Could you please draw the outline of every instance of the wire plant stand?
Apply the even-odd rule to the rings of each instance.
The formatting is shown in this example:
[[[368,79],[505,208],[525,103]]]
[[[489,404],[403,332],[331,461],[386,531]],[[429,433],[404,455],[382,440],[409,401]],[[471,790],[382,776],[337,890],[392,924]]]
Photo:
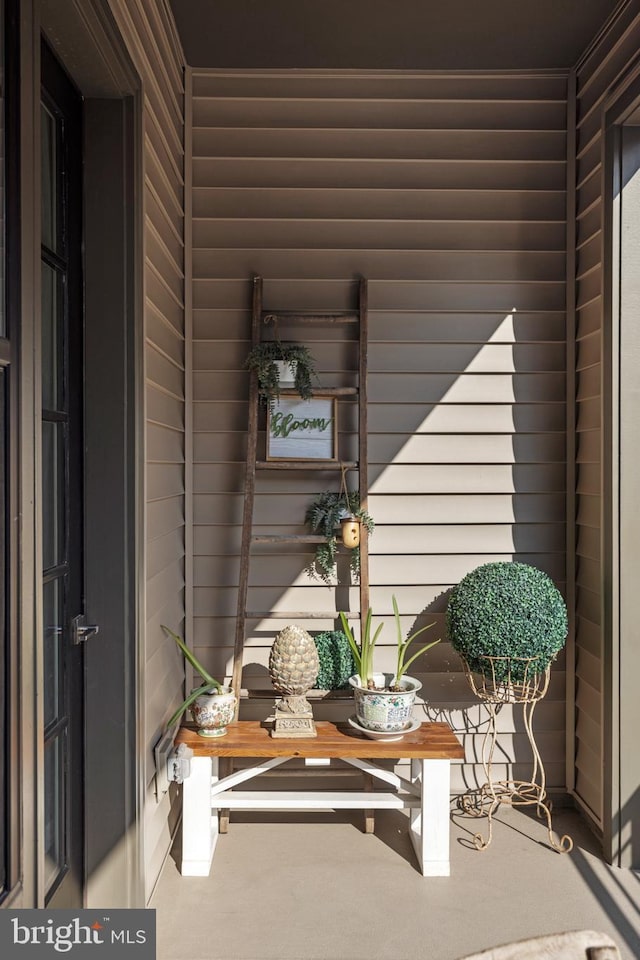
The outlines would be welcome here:
[[[487,836],[477,832],[472,840],[479,851],[485,850],[492,841],[493,817],[502,803],[514,806],[535,806],[538,817],[546,820],[550,846],[559,853],[568,853],[573,847],[573,839],[566,834],[559,838],[552,828],[551,802],[547,799],[545,770],[533,731],[533,716],[536,705],[547,693],[550,677],[550,665],[542,672],[536,671],[536,658],[487,656],[480,659],[488,665],[483,672],[474,671],[463,656],[462,660],[466,677],[475,695],[487,705],[489,721],[482,743],[482,763],[486,782],[479,788],[461,796],[457,804],[465,813],[475,817],[488,816]],[[504,704],[521,704],[524,724],[533,757],[531,777],[528,781],[511,779],[500,781],[493,778],[493,762],[497,739],[497,714]]]

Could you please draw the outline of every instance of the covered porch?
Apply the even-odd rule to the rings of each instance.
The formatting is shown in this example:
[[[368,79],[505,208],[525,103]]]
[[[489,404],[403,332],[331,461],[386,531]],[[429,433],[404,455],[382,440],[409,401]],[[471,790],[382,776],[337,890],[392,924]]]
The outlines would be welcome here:
[[[411,957],[450,960],[513,940],[584,928],[610,934],[625,960],[635,960],[640,951],[640,877],[636,872],[609,867],[603,862],[598,841],[575,810],[555,809],[555,825],[574,839],[574,851],[560,856],[548,847],[546,831],[536,817],[510,809],[499,812],[491,846],[484,852],[476,851],[471,841],[478,822],[458,812],[452,805],[451,877],[423,878],[419,872],[402,813],[379,811],[375,835],[364,835],[358,814],[234,815],[228,835],[221,838],[209,878],[181,878],[178,868],[179,840],[168,859],[150,904],[157,909],[158,960],[398,960]]]
[[[532,8],[504,0],[427,5],[423,0],[312,3],[299,0],[6,0],[5,11],[19,61],[9,63],[10,228],[12,337],[2,337],[2,365],[12,369],[7,515],[18,519],[7,533],[6,783],[4,903],[27,907],[52,903],[47,857],[62,876],[75,847],[74,906],[156,906],[161,959],[298,960],[421,957],[443,960],[534,933],[593,926],[613,935],[626,960],[639,953],[640,775],[637,623],[640,619],[640,514],[637,509],[640,263],[640,0],[542,0]],[[427,720],[446,720],[463,743],[466,760],[454,766],[450,878],[421,878],[400,812],[380,811],[375,836],[363,835],[357,814],[234,815],[208,879],[179,876],[180,790],[159,787],[154,752],[191,678],[164,625],[183,635],[210,672],[228,683],[233,669],[246,460],[252,276],[264,276],[266,306],[287,311],[352,311],[358,277],[369,282],[369,503],[377,527],[371,542],[371,607],[386,623],[381,655],[392,662],[393,598],[397,596],[406,633],[434,618],[443,641],[418,664]],[[475,826],[455,808],[455,796],[482,781],[480,747],[486,718],[444,633],[447,593],[470,569],[492,560],[520,560],[546,571],[566,597],[571,631],[535,720],[559,832],[572,834],[576,849],[564,857],[548,849],[544,826],[522,812],[500,810],[491,848],[482,854],[469,843]],[[84,205],[75,383],[80,397],[77,454],[84,491],[63,501],[80,507],[78,616],[101,628],[96,642],[71,644],[68,616],[47,611],[42,582],[49,492],[41,412],[44,374],[41,272],[41,59],[55,58],[82,105],[81,176],[75,185]],[[283,549],[274,562],[260,556],[250,584],[252,611],[358,610],[358,589],[345,581],[332,589],[307,577],[308,554]],[[78,743],[56,762],[73,780],[73,793],[44,757],[48,642],[61,636],[81,667],[71,690]],[[257,495],[255,522],[265,532],[301,532],[310,498],[332,480],[291,470],[276,479],[270,473]],[[242,692],[265,686],[270,645],[283,622],[255,614],[246,637]],[[308,337],[326,388],[340,391],[355,350],[346,337],[325,331]],[[518,777],[528,764],[526,731],[514,710],[501,712],[500,775]],[[341,461],[354,460],[354,410],[341,401]],[[271,704],[243,695],[241,718],[259,721]],[[316,719],[345,721],[349,704],[327,699]]]

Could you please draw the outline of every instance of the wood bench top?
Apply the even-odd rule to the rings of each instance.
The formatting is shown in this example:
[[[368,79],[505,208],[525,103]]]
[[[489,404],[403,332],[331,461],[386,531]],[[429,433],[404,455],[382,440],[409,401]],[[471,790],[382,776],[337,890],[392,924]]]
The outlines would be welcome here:
[[[306,739],[275,739],[270,736],[269,727],[258,721],[237,721],[230,724],[226,735],[220,739],[200,737],[194,725],[180,727],[175,743],[184,743],[193,750],[195,756],[238,757],[263,757],[340,758],[351,757],[364,759],[391,758],[440,759],[464,760],[464,749],[446,722],[426,722],[400,740],[390,742],[369,739],[346,723],[337,724],[326,721],[316,721],[317,737]]]

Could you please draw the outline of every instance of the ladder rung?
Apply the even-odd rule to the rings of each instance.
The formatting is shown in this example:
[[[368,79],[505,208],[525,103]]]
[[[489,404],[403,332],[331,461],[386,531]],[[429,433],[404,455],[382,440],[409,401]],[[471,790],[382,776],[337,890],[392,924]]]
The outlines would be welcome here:
[[[357,461],[300,461],[256,461],[256,467],[261,469],[282,470],[306,470],[321,471],[338,470],[343,466],[347,469],[357,469],[358,465]]]
[[[306,543],[313,544],[326,542],[327,538],[321,535],[311,534],[291,534],[287,535],[255,534],[251,538],[252,542],[257,543]]]
[[[351,324],[359,322],[359,314],[351,312],[304,313],[293,311],[263,311],[262,316],[264,322],[285,322],[289,323],[294,322],[302,324]]]
[[[320,387],[312,389],[312,396],[334,396],[338,397],[343,396],[357,396],[358,392],[358,387],[348,386],[337,386],[335,387]],[[280,395],[289,396],[300,396],[295,387],[280,387]]]
[[[258,619],[262,620],[267,619],[318,619],[337,620],[339,617],[339,612],[335,611],[276,611],[247,611],[245,613],[245,619],[249,620]],[[353,620],[360,619],[360,612],[345,612],[345,615],[348,620]]]

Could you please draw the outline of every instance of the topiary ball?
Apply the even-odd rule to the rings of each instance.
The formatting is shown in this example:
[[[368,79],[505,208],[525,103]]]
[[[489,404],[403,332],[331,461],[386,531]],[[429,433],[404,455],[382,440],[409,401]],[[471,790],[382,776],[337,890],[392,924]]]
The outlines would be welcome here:
[[[315,688],[323,690],[333,690],[343,688],[347,686],[349,678],[358,671],[346,635],[341,631],[329,631],[318,634],[314,638],[319,658],[320,666]]]
[[[486,656],[535,658],[527,672],[543,672],[564,645],[568,629],[566,606],[561,594],[547,574],[531,565],[515,562],[495,562],[480,566],[465,576],[452,591],[447,608],[447,627],[452,646],[467,662],[472,672],[491,673]],[[524,680],[527,664],[511,662],[510,674],[513,680]],[[494,662],[495,680],[506,680],[509,670],[509,663]]]

